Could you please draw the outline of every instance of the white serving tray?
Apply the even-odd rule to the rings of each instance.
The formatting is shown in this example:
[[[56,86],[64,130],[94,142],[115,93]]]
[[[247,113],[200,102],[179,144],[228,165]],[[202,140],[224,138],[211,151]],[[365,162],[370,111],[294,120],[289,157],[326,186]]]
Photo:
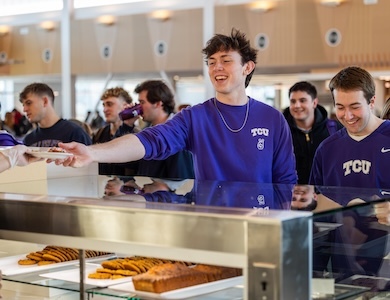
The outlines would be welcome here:
[[[75,260],[64,262],[45,265],[40,266],[36,264],[34,265],[19,265],[18,262],[21,259],[26,259],[26,254],[22,255],[19,255],[0,258],[0,269],[3,275],[7,276],[23,274],[34,272],[44,271],[53,269],[65,266],[70,266],[79,264],[79,260]],[[113,258],[117,256],[114,254],[110,254],[108,255],[101,256],[90,258],[86,258],[86,262],[96,262]]]
[[[171,300],[176,299],[184,299],[218,291],[221,290],[243,284],[243,276],[239,276],[231,278],[198,285],[188,287],[171,291],[166,292],[159,294],[139,291],[135,290],[132,281],[126,283],[109,286],[108,288],[113,290],[131,293],[134,293],[138,296],[154,299],[167,299]]]
[[[95,264],[87,263],[85,266],[85,274],[84,283],[90,285],[98,287],[107,287],[114,284],[119,284],[131,281],[133,277],[126,277],[118,279],[92,279],[88,278],[88,274],[96,272],[96,268],[102,268],[101,264]],[[78,266],[77,268],[66,270],[41,274],[39,275],[42,277],[53,279],[61,280],[78,283],[80,282],[80,271]]]

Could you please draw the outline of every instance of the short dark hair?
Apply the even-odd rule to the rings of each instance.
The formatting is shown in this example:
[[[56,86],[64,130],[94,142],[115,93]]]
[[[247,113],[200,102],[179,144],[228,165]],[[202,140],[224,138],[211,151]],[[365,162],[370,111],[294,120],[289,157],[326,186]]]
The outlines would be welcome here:
[[[53,90],[46,84],[44,83],[34,83],[27,85],[20,94],[19,96],[19,100],[22,104],[23,100],[27,99],[28,95],[31,94],[37,95],[41,97],[44,96],[48,96],[52,102],[53,104],[54,102],[54,98],[55,98]]]
[[[174,96],[172,92],[168,86],[161,80],[147,80],[136,86],[134,92],[138,94],[143,91],[147,91],[147,101],[153,104],[161,101],[163,105],[163,108],[166,113],[170,114],[174,111],[175,107],[175,103]]]
[[[257,55],[257,50],[251,47],[249,39],[247,39],[245,34],[234,28],[231,31],[230,37],[226,35],[220,34],[216,34],[207,42],[206,47],[201,51],[205,55],[206,63],[207,65],[207,61],[214,53],[221,51],[236,51],[240,54],[242,65],[252,60],[256,65]],[[251,73],[247,75],[245,82],[245,87],[248,86],[254,72],[256,68],[254,68]]]
[[[132,99],[128,92],[124,89],[121,87],[115,87],[106,90],[101,97],[101,100],[103,100],[107,99],[111,97],[121,98],[123,100],[127,103],[130,104],[132,103]]]
[[[306,81],[301,81],[296,83],[289,89],[289,95],[290,97],[291,93],[299,91],[305,92],[311,96],[313,100],[317,98],[317,91],[315,86],[310,83]]]
[[[343,91],[363,91],[364,97],[369,105],[371,99],[375,96],[375,83],[370,73],[363,69],[357,66],[351,66],[343,69],[336,74],[331,80],[329,84],[329,88],[332,93],[333,100],[334,98],[333,92],[335,89]]]

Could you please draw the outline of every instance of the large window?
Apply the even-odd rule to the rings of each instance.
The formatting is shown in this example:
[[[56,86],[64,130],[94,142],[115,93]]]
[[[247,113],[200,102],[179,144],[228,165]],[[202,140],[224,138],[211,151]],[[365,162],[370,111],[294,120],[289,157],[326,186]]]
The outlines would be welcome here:
[[[6,112],[10,112],[11,111],[15,108],[14,99],[15,95],[14,94],[13,81],[9,80],[0,80],[0,114],[1,120],[3,120]]]

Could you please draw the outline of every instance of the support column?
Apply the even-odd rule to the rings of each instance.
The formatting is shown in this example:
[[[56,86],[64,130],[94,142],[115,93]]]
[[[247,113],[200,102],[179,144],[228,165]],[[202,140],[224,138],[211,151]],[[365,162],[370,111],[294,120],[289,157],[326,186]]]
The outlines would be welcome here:
[[[206,0],[205,2],[204,0],[203,17],[203,47],[205,46],[207,41],[214,35],[215,27],[214,29],[215,18],[214,13],[215,15],[214,1]],[[206,65],[204,64],[203,68],[203,72],[205,88],[205,93],[206,99],[208,99],[215,96],[215,91],[210,81],[208,73],[208,69]]]
[[[75,89],[74,80],[72,80],[71,67],[71,50],[70,27],[70,23],[73,18],[74,4],[74,0],[63,0],[63,6],[61,22],[61,86],[62,88],[61,116],[64,118],[70,118],[75,116]]]

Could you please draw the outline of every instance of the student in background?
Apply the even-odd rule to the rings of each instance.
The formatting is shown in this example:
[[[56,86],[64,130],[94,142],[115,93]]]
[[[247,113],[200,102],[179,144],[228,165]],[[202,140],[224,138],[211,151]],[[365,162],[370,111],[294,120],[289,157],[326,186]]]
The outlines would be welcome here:
[[[24,88],[24,89],[20,94],[20,101],[23,105],[23,109],[30,123],[37,123],[37,127],[24,137],[24,144],[28,146],[45,147],[50,147],[57,146],[59,142],[71,142],[73,141],[88,145],[92,143],[91,139],[85,131],[79,126],[69,121],[59,117],[54,108],[54,94],[52,89],[47,85],[43,83],[32,83]]]
[[[139,97],[138,101],[142,107],[143,115],[143,120],[147,122],[152,126],[155,126],[166,122],[174,117],[175,102],[173,93],[167,85],[162,80],[148,80],[138,85],[135,90]],[[186,150],[182,150],[162,160],[147,160],[143,159],[138,162],[138,168],[137,175],[161,178],[180,179],[194,178],[193,160],[190,152]]]
[[[6,112],[3,124],[2,125],[2,129],[7,131],[8,132],[13,135],[16,135],[15,128],[15,123],[14,119],[13,114],[12,112]]]
[[[137,131],[134,124],[138,117],[132,118],[125,121],[122,121],[119,115],[124,109],[132,104],[132,99],[128,92],[121,87],[114,87],[106,90],[101,97],[106,125],[98,130],[93,136],[92,140],[93,144],[98,144],[110,141],[117,137]],[[128,176],[135,175],[137,168],[137,164],[133,163],[109,164],[99,163],[99,175],[119,175],[123,176],[128,175]]]
[[[326,109],[318,104],[317,91],[314,85],[306,81],[302,81],[294,84],[289,90],[290,106],[285,109],[283,113],[289,125],[292,135],[299,184],[308,184],[309,178],[315,152],[321,142],[342,127],[337,121],[329,119]]]

